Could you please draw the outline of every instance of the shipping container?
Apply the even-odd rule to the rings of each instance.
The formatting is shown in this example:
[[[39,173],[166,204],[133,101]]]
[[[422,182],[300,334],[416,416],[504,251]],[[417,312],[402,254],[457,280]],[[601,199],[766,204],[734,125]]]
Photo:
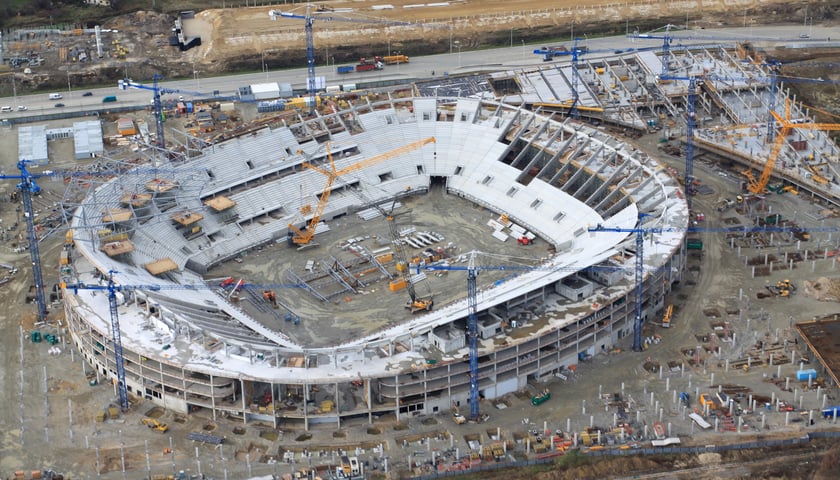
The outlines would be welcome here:
[[[338,67],[337,68],[337,73],[340,74],[344,74],[351,73],[355,70],[353,66],[340,66]]]
[[[703,243],[701,240],[697,239],[688,239],[686,245],[687,249],[696,250],[702,250],[703,248]]]

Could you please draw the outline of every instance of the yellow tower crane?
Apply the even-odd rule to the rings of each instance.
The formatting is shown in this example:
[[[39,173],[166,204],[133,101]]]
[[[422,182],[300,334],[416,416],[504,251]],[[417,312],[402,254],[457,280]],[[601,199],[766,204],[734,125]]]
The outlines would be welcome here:
[[[748,182],[747,189],[754,194],[763,194],[773,173],[778,157],[786,141],[786,137],[790,134],[793,129],[804,129],[830,131],[831,130],[840,130],[840,124],[826,123],[796,123],[791,121],[790,114],[790,99],[786,99],[785,116],[783,117],[774,111],[771,112],[781,128],[776,138],[767,161],[765,164],[760,177],[756,179],[752,175],[748,175]],[[817,183],[827,183],[827,180],[819,176],[816,172],[812,172]]]
[[[327,156],[330,168],[324,168],[307,162],[303,163],[304,168],[315,170],[326,176],[327,182],[320,196],[319,201],[305,230],[301,230],[293,224],[288,225],[291,243],[301,246],[309,246],[315,234],[316,227],[324,212],[330,196],[333,184],[341,176],[354,171],[358,171],[396,156],[409,152],[436,141],[434,137],[428,137],[402,146],[385,153],[366,159],[337,171],[328,144],[327,147]]]

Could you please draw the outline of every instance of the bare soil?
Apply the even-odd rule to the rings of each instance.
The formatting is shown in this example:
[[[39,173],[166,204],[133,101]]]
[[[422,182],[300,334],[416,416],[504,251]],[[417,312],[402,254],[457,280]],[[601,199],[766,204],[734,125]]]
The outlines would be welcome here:
[[[721,0],[702,2],[635,2],[631,4],[604,0],[589,0],[583,5],[575,0],[467,0],[436,7],[405,8],[416,3],[406,0],[390,1],[391,9],[372,9],[382,2],[368,0],[319,3],[325,9],[313,23],[316,64],[353,62],[359,58],[398,52],[409,56],[449,52],[455,41],[464,51],[507,45],[515,39],[530,44],[559,42],[573,37],[622,34],[629,30],[650,31],[668,24],[687,25],[690,29],[724,26],[739,26],[747,15],[755,24],[801,23],[806,15],[818,24],[836,17],[838,6],[835,2],[805,8],[805,2],[787,2],[776,0],[753,0],[740,2],[735,7]],[[46,61],[27,75],[16,74],[18,93],[40,88],[53,88],[71,84],[109,84],[126,77],[148,79],[157,74],[170,79],[192,77],[195,70],[205,76],[238,71],[260,71],[264,62],[273,69],[305,66],[306,49],[303,20],[282,18],[272,21],[268,13],[274,5],[246,8],[209,9],[198,12],[195,19],[185,21],[184,31],[188,36],[201,35],[203,45],[184,52],[167,44],[175,18],[170,14],[142,10],[106,21],[102,27],[116,31],[104,35],[105,57],[84,63],[74,61],[68,53],[73,47],[87,49],[89,55],[96,53],[93,35],[68,35],[27,38],[9,43],[5,56],[38,54]],[[414,26],[398,26],[330,20],[324,17],[355,18],[410,22]],[[306,15],[305,6],[289,6],[293,14]],[[7,82],[0,82],[0,95],[9,94]],[[127,52],[124,56],[118,56],[115,41]]]

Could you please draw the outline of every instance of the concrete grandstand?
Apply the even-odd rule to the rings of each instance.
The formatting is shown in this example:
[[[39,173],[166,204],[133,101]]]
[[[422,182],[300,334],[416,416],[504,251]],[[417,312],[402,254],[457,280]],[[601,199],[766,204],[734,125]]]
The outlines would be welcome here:
[[[387,288],[373,288],[349,266],[369,261],[366,276],[393,275],[393,263],[376,261],[390,242],[350,252],[352,242],[343,242],[329,289],[292,267],[235,293],[210,277],[216,272],[235,270],[243,257],[258,250],[299,265],[324,245],[303,253],[286,244],[289,223],[303,228],[324,187],[324,176],[302,164],[324,162],[330,154],[339,169],[432,136],[436,142],[345,175],[333,187],[316,241],[349,226],[348,217],[377,205],[429,196],[437,184],[445,197],[474,205],[483,222],[507,223],[511,235],[531,234],[547,247],[516,275],[483,281],[477,302],[482,322],[479,366],[481,396],[490,399],[524,388],[530,380],[558,373],[633,333],[633,235],[588,232],[595,225],[634,228],[644,212],[644,224],[673,231],[653,235],[646,244],[645,316],[662,308],[664,294],[681,278],[685,258],[683,236],[690,215],[676,179],[651,158],[617,138],[578,123],[556,121],[549,115],[506,104],[472,98],[415,98],[364,102],[287,127],[261,130],[204,149],[199,156],[155,169],[138,168],[92,188],[74,213],[72,261],[62,271],[63,282],[100,282],[112,270],[117,284],[139,287],[120,296],[120,318],[128,391],[178,412],[208,409],[213,415],[304,427],[391,414],[432,413],[466,404],[470,392],[464,322],[467,315],[466,279],[455,279],[432,311],[412,314],[400,307],[371,319],[369,305],[386,302]],[[116,376],[107,297],[90,291],[65,292],[65,310],[73,342],[102,377]],[[462,249],[448,251],[437,261],[452,264],[465,261],[464,251],[483,247],[464,240]],[[275,287],[281,293],[278,308],[265,304],[259,293]],[[347,317],[357,329],[326,332],[335,320]],[[370,227],[340,234],[371,242]],[[306,335],[292,325],[298,322],[314,325]],[[611,266],[611,270],[590,270],[595,265]]]

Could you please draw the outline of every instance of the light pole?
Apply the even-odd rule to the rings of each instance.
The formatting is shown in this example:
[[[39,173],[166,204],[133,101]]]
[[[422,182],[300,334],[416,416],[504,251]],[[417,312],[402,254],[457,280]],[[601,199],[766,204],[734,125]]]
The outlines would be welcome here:
[[[526,54],[525,42],[524,39],[521,40],[522,44],[522,54],[524,60],[527,57]]]
[[[391,56],[391,45],[390,38],[389,36],[387,40],[388,48],[387,46],[388,56]]]
[[[458,67],[461,67],[461,45],[460,41],[456,40],[455,42],[454,40],[454,46],[457,48],[458,52]]]
[[[264,51],[261,51],[261,59],[262,69],[265,75],[265,79],[268,80],[268,72],[265,61],[264,55]]]
[[[66,73],[67,74],[68,92],[68,97],[70,97],[72,93],[70,79],[70,75],[68,70]]]
[[[200,88],[198,76],[198,72],[195,67],[196,67],[195,62],[193,62],[193,67],[194,79],[196,86],[196,90],[198,90]]]
[[[571,24],[571,26],[570,41],[574,42],[574,19],[572,19]]]
[[[511,28],[510,31],[510,47],[513,48],[513,28]]]

